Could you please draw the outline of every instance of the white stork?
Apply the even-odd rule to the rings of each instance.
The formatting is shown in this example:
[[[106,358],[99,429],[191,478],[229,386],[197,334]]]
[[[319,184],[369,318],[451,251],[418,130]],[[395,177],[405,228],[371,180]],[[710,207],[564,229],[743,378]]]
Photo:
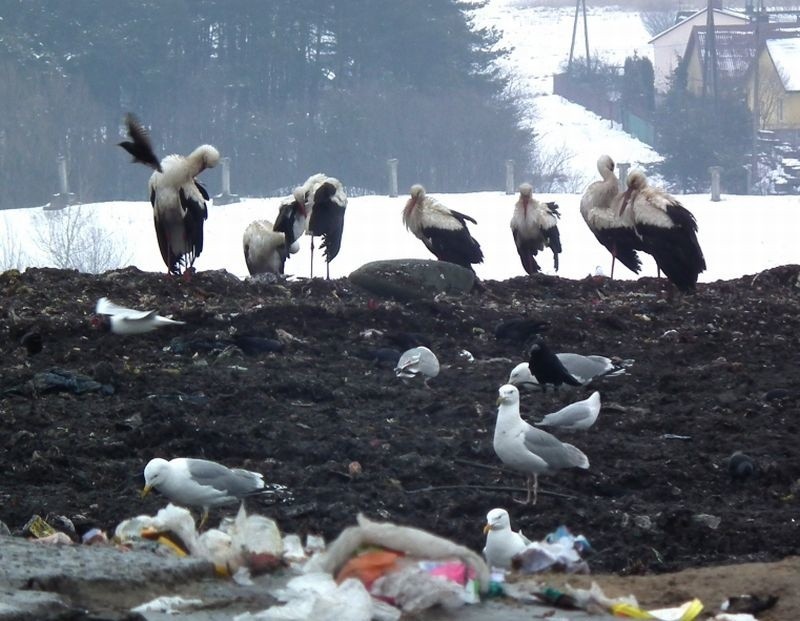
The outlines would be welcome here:
[[[314,236],[323,236],[323,241],[320,247],[324,250],[326,265],[326,278],[330,279],[329,270],[329,264],[338,255],[341,245],[345,213],[347,205],[347,197],[341,182],[337,179],[326,175],[321,172],[309,178],[303,186],[306,192],[306,207],[308,211],[307,234],[311,235],[311,276],[313,277]]]
[[[617,259],[637,275],[642,267],[637,251],[643,249],[641,241],[630,224],[622,220],[617,212],[620,192],[618,179],[614,171],[615,165],[611,157],[607,155],[601,155],[596,164],[603,181],[595,181],[588,186],[581,199],[580,211],[588,226],[600,243],[612,253],[611,279],[613,278],[614,266]]]
[[[559,232],[557,225],[559,216],[558,205],[553,202],[544,203],[532,198],[532,186],[526,182],[519,186],[519,198],[516,203],[510,224],[515,244],[524,269],[530,275],[540,272],[541,268],[535,259],[535,255],[547,246],[553,251],[554,268],[557,272],[559,265],[558,255],[562,251]]]
[[[284,235],[286,256],[296,253],[299,249],[299,240],[306,230],[308,215],[305,197],[306,193],[303,187],[298,186],[293,190],[293,194],[280,203],[278,216],[273,227],[273,231]]]
[[[206,169],[216,166],[221,158],[218,150],[210,145],[200,145],[189,156],[169,155],[160,162],[154,152],[147,132],[134,115],[128,114],[125,120],[130,140],[118,144],[133,156],[133,161],[145,164],[155,170],[149,180],[149,194],[154,213],[154,222],[160,251],[169,273],[177,275],[183,270],[185,276],[191,273],[195,259],[201,254],[203,247],[203,225],[207,217],[207,203],[209,196],[205,189],[195,178]]]
[[[410,199],[406,203],[402,216],[405,226],[440,260],[457,264],[473,271],[472,264],[483,262],[483,255],[480,245],[470,234],[466,225],[466,221],[478,224],[473,218],[448,208],[435,199],[427,196],[422,185],[417,184],[412,186]]]
[[[243,233],[243,248],[246,264],[250,275],[266,273],[283,274],[285,261],[288,255],[285,233],[275,231],[273,223],[268,220],[257,220],[249,224]]]
[[[642,244],[642,249],[652,255],[658,267],[680,291],[694,290],[699,274],[707,268],[697,237],[697,224],[693,214],[689,211],[674,197],[660,189],[650,186],[643,171],[635,170],[628,175],[627,186],[619,211],[622,220],[634,229]]]

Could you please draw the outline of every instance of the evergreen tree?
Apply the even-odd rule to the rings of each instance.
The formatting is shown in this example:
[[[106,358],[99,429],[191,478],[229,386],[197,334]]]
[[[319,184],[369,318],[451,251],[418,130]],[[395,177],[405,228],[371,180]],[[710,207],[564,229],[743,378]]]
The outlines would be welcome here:
[[[655,117],[658,150],[665,158],[656,168],[667,181],[683,192],[707,192],[710,183],[709,166],[722,166],[721,177],[724,190],[730,193],[746,193],[746,177],[743,173],[747,164],[750,145],[750,114],[743,96],[734,94],[714,100],[695,96],[686,89],[685,67],[679,66],[672,78],[671,88]]]

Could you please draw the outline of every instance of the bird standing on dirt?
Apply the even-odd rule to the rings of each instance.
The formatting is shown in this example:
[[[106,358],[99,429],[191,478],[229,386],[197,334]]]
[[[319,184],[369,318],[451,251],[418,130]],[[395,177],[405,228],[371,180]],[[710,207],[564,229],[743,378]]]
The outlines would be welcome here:
[[[680,291],[692,291],[695,287],[699,274],[706,270],[706,263],[697,238],[697,223],[692,213],[688,210],[674,197],[660,189],[650,186],[644,172],[635,169],[627,176],[627,188],[623,196],[619,212],[622,221],[632,228],[641,242],[643,250],[653,256],[658,267]]]
[[[144,470],[145,485],[140,496],[145,497],[152,489],[156,489],[171,501],[179,505],[202,509],[200,528],[206,522],[210,508],[235,503],[264,489],[265,485],[262,474],[242,469],[231,469],[219,463],[203,459],[185,458],[175,458],[169,461],[161,458],[154,458],[148,462]]]
[[[160,162],[155,154],[147,131],[131,113],[124,118],[130,140],[118,144],[133,156],[133,161],[144,164],[154,169],[148,184],[150,201],[154,212],[154,221],[160,252],[170,274],[180,275],[182,269],[186,278],[192,272],[195,259],[201,254],[203,247],[203,226],[208,214],[207,210],[208,192],[195,178],[206,169],[215,167],[221,158],[218,150],[210,145],[200,145],[189,156],[169,155]]]
[[[597,162],[597,168],[603,180],[593,182],[586,189],[580,202],[580,211],[589,228],[598,240],[612,255],[611,276],[613,280],[615,262],[618,260],[637,275],[641,269],[641,262],[637,250],[642,250],[642,244],[631,225],[623,220],[618,213],[620,192],[619,181],[614,171],[615,167],[613,159],[607,155],[601,155]]]
[[[505,509],[495,508],[487,513],[487,522],[483,530],[486,535],[486,542],[483,553],[487,562],[492,568],[511,569],[513,557],[524,551],[531,542],[520,532],[516,532],[511,529],[509,514]]]
[[[552,385],[556,391],[563,384],[567,384],[573,386],[579,386],[583,383],[570,373],[555,353],[553,353],[544,341],[540,339],[531,346],[529,364],[529,370],[545,393],[547,385]]]
[[[395,368],[395,372],[398,377],[409,378],[419,375],[424,377],[426,387],[429,380],[434,378],[439,374],[440,368],[439,362],[435,354],[428,347],[420,346],[408,350],[401,355]]]
[[[523,267],[528,275],[532,275],[542,270],[534,257],[547,246],[553,253],[554,268],[557,273],[559,265],[558,256],[562,250],[559,232],[557,224],[560,216],[557,203],[552,202],[544,203],[532,198],[532,186],[526,182],[519,186],[519,198],[515,206],[510,225],[517,250]]]
[[[562,442],[552,435],[530,425],[520,417],[519,394],[517,387],[506,384],[499,389],[498,410],[493,442],[493,447],[497,455],[504,464],[526,475],[527,496],[524,504],[536,504],[538,489],[538,475],[556,470],[574,467],[585,469],[589,468],[589,461],[585,454],[573,445]]]
[[[541,421],[534,423],[537,427],[557,427],[561,429],[578,430],[584,430],[590,428],[596,421],[601,408],[600,392],[595,391],[586,399],[572,403],[562,408],[556,412],[545,415]]]
[[[340,250],[347,203],[347,197],[342,184],[338,179],[328,176],[323,173],[318,173],[307,180],[303,187],[306,191],[306,204],[308,211],[307,234],[311,236],[311,276],[313,277],[314,236],[322,236],[323,241],[320,247],[324,252],[326,264],[326,278],[330,279],[329,267],[330,263],[338,254]]]
[[[425,244],[426,248],[440,260],[456,264],[473,271],[472,264],[483,263],[483,255],[480,245],[470,234],[466,225],[467,221],[477,224],[475,220],[469,216],[450,209],[435,199],[427,196],[422,185],[417,184],[412,186],[409,199],[404,207],[402,218],[406,228]]]

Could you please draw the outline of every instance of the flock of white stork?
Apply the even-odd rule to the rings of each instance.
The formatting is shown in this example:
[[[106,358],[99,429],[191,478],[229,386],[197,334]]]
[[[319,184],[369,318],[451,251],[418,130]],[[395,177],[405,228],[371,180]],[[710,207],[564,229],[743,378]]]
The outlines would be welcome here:
[[[643,172],[635,169],[627,176],[625,191],[621,190],[612,158],[603,154],[596,163],[602,180],[591,183],[581,197],[580,212],[598,241],[612,253],[611,278],[617,259],[636,274],[642,269],[638,251],[652,254],[658,267],[680,291],[692,290],[706,265],[696,234],[697,226],[694,216],[671,195],[649,185]],[[160,161],[155,154],[147,132],[134,115],[128,114],[125,120],[130,140],[119,143],[138,162],[155,169],[149,180],[149,191],[160,252],[170,274],[189,276],[203,248],[203,226],[207,216],[208,193],[196,178],[204,169],[216,166],[220,159],[219,151],[211,145],[198,146],[189,156],[169,155]],[[265,273],[283,274],[286,258],[299,249],[299,239],[304,233],[311,236],[311,273],[313,277],[314,236],[321,236],[327,269],[340,250],[347,199],[342,184],[335,178],[320,173],[311,176],[281,203],[276,221],[258,220],[248,225],[243,236],[243,250],[250,275]],[[473,218],[447,207],[426,193],[422,185],[413,185],[402,215],[404,224],[438,259],[470,268],[484,260],[479,242],[468,232],[467,221],[477,225]],[[552,251],[556,272],[562,247],[558,229],[559,207],[554,203],[544,203],[533,198],[531,184],[522,183],[510,225],[522,266],[529,275],[541,271],[535,256],[546,247]]]

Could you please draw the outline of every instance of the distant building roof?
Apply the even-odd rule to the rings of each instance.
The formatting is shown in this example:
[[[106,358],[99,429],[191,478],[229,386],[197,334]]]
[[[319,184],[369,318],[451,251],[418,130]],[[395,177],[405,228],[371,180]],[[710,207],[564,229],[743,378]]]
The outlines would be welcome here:
[[[755,31],[751,23],[739,26],[715,26],[715,43],[718,69],[721,79],[737,81],[741,79],[747,71],[756,54],[756,42]],[[705,62],[706,48],[708,33],[706,26],[696,26],[693,30],[693,38],[698,49],[698,53],[701,63]]]
[[[652,43],[663,36],[677,28],[685,21],[707,12],[707,8],[703,8],[688,15],[679,14],[677,23],[669,28],[659,33],[647,42]],[[715,14],[720,14],[741,19],[743,23],[749,22],[749,17],[744,13],[727,9],[714,8],[713,10]]]
[[[786,91],[796,91],[800,90],[800,38],[782,38],[780,39],[771,39],[766,41],[767,50],[780,77]]]

